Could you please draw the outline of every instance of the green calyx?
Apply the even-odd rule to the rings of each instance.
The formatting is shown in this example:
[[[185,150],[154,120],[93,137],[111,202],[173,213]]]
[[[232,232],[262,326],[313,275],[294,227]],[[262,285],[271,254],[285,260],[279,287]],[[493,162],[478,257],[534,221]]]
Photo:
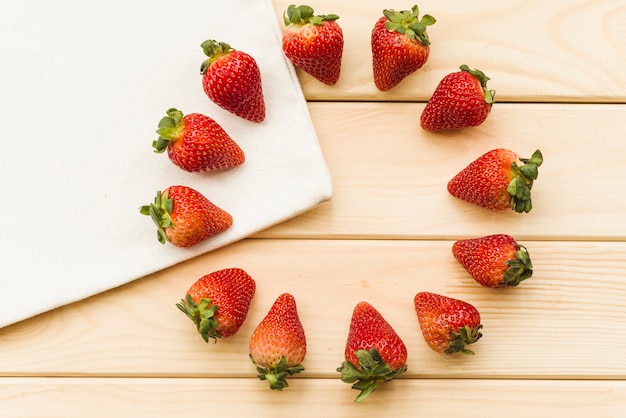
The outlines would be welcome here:
[[[154,202],[149,205],[141,206],[139,210],[142,215],[150,216],[157,227],[157,238],[160,243],[165,244],[168,240],[165,232],[165,228],[170,228],[174,226],[170,214],[173,209],[173,201],[168,196],[167,190],[164,194],[158,190]]]
[[[291,24],[300,25],[304,25],[308,23],[311,23],[315,25],[321,25],[326,21],[333,21],[339,19],[339,16],[334,14],[324,15],[314,15],[314,9],[306,5],[297,6],[292,4],[288,7],[283,16],[285,26],[289,26]]]
[[[211,64],[220,58],[234,51],[236,51],[228,44],[223,42],[219,42],[215,40],[206,40],[200,45],[204,53],[208,58],[202,63],[200,71],[201,74],[204,75]]]
[[[453,354],[459,352],[468,355],[473,355],[476,353],[464,347],[470,344],[474,343],[482,337],[482,333],[480,331],[483,325],[479,325],[472,329],[471,327],[467,326],[461,328],[456,332],[452,332],[452,339],[445,353],[448,354]]]
[[[519,213],[523,212],[528,213],[532,209],[531,190],[534,181],[538,176],[538,168],[543,162],[543,158],[540,150],[536,150],[529,159],[520,159],[524,164],[520,166],[514,161],[511,166],[513,177],[506,189],[511,196],[511,209]]]
[[[176,141],[179,137],[184,127],[183,116],[184,116],[182,112],[174,108],[171,108],[166,111],[167,116],[162,118],[159,123],[156,132],[159,136],[157,140],[153,141],[152,146],[155,153],[163,153],[167,148],[170,142]]]
[[[434,17],[427,14],[420,19],[419,18],[419,9],[417,5],[414,5],[411,10],[406,10],[398,12],[386,9],[383,12],[384,16],[387,17],[386,28],[390,31],[399,33],[405,35],[414,41],[418,40],[425,46],[430,44],[429,38],[426,32],[428,26],[431,26],[436,23],[436,19]]]
[[[495,101],[495,90],[489,90],[487,87],[487,82],[491,79],[480,70],[476,69],[471,69],[466,65],[461,65],[460,68],[461,70],[470,74],[479,80],[484,93],[484,98],[485,102],[492,106]]]
[[[211,298],[202,298],[197,305],[189,294],[181,302],[176,304],[177,308],[187,315],[196,325],[198,331],[204,340],[208,343],[211,338],[215,343],[218,338],[221,338],[220,333],[216,330],[219,324],[215,316],[218,309],[217,305],[212,303]]]
[[[505,285],[512,287],[519,285],[522,281],[532,277],[533,272],[532,268],[533,268],[529,254],[526,248],[519,244],[515,253],[515,258],[506,262],[507,268],[504,275],[504,281]]]
[[[258,366],[251,354],[250,356],[251,360],[257,369],[259,379],[268,381],[271,390],[282,390],[288,387],[289,385],[286,378],[292,375],[299,373],[304,370],[304,366],[298,365],[289,367],[285,356],[281,356],[281,358],[274,368]]]
[[[344,361],[337,371],[341,373],[341,380],[346,383],[353,383],[352,388],[361,391],[354,401],[359,404],[370,395],[377,387],[380,382],[384,382],[392,380],[407,370],[406,365],[396,370],[392,370],[389,365],[382,360],[377,349],[373,348],[368,351],[364,350],[357,350],[356,354],[361,370],[350,362]]]

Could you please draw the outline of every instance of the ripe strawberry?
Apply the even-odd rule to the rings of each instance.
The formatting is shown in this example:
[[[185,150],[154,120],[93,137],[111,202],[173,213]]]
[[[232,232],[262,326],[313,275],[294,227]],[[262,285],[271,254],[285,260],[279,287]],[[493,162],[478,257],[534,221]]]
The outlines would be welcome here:
[[[480,70],[470,70],[467,65],[462,65],[459,72],[450,73],[442,79],[436,88],[432,96],[426,105],[421,115],[420,124],[423,129],[430,131],[474,127],[482,124],[490,113],[494,101],[495,91],[487,89],[488,77]]]
[[[178,247],[190,247],[199,243],[216,234],[224,231],[232,225],[232,219],[231,215],[214,204],[196,190],[186,186],[172,186],[162,191],[157,191],[154,203],[140,207],[140,213],[151,217],[157,227],[157,238],[163,245],[168,241]]]
[[[268,381],[271,389],[281,390],[289,386],[286,377],[299,373],[305,369],[301,364],[306,356],[306,340],[304,330],[299,318],[294,297],[287,292],[278,297],[269,311],[253,332],[249,347],[251,360],[256,365],[259,379]]]
[[[262,122],[265,118],[265,108],[260,71],[258,65],[252,56],[244,52],[236,50],[226,43],[208,40],[200,44],[208,58],[202,63],[201,70],[203,88],[208,97],[215,103],[221,107],[238,116],[253,122]]]
[[[497,234],[483,237],[458,240],[452,246],[453,255],[478,283],[485,287],[499,288],[519,285],[521,281],[528,279],[532,276],[532,265],[528,251],[524,246],[518,244],[514,238],[505,234]]]
[[[209,117],[196,113],[185,115],[174,107],[166,111],[167,115],[161,119],[158,130],[159,138],[152,143],[155,152],[162,153],[166,150],[171,161],[184,170],[191,172],[208,171],[232,168],[242,164],[245,160],[244,153],[238,145],[223,129],[219,124]]]
[[[234,335],[246,319],[250,305],[256,289],[255,281],[243,270],[239,268],[229,268],[210,273],[197,280],[188,290],[185,299],[175,305],[192,320],[203,339],[207,342],[211,339],[224,338]]]
[[[336,20],[340,17],[333,14],[315,16],[312,8],[304,5],[300,6],[290,5],[283,15],[285,24],[288,28],[283,32],[282,47],[285,55],[295,65],[327,85],[333,85],[339,80],[344,41],[342,31]]]
[[[425,15],[419,20],[419,7],[415,5],[411,10],[398,11],[383,9],[383,15],[375,24],[371,36],[371,43],[373,62],[373,70],[375,85],[381,91],[387,91],[399,84],[402,80],[422,67],[427,61],[430,50],[430,42],[426,31],[427,27],[432,25],[437,21],[433,16]]]
[[[464,301],[428,292],[419,292],[414,299],[414,304],[422,334],[429,347],[439,353],[451,354],[459,352],[473,356],[474,352],[464,347],[475,342],[483,335],[479,332],[482,327],[478,310],[472,305]]]
[[[531,190],[534,181],[538,176],[538,167],[544,162],[540,151],[536,150],[530,159],[523,159],[517,154],[509,150],[500,148],[489,151],[471,163],[448,182],[447,189],[453,196],[482,207],[495,210],[505,210],[509,208],[519,213],[528,212],[532,209]],[[517,160],[524,162],[521,166],[517,165]]]
[[[377,388],[379,382],[384,382],[392,380],[406,371],[407,351],[406,346],[391,326],[373,306],[366,302],[360,302],[355,306],[351,320],[345,351],[345,360],[337,370],[341,375],[341,380],[346,383],[353,383],[352,388],[361,391],[354,402],[361,402]]]

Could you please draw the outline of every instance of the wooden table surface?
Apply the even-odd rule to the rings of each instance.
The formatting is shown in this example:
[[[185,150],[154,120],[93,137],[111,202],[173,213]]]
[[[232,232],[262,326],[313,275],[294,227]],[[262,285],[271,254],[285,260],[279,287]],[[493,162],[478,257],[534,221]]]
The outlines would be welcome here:
[[[331,88],[298,71],[318,136],[333,177],[334,198],[311,211],[240,242],[80,302],[69,305],[0,330],[0,416],[5,417],[169,417],[196,414],[216,416],[387,417],[392,416],[463,417],[626,417],[626,221],[626,140],[626,5],[622,0],[570,1],[421,1],[420,10],[439,19],[429,31],[432,43],[428,64],[386,94],[375,90],[371,73],[370,32],[383,7],[408,10],[414,3],[399,1],[392,6],[371,2],[325,0],[310,3],[318,13],[337,13],[346,38],[342,78]],[[460,169],[483,152],[499,147],[509,148],[526,157],[539,147],[546,159],[533,189],[534,208],[530,214],[495,213],[449,197],[445,184]],[[371,302],[395,328],[409,349],[408,370],[400,379],[382,385],[362,404],[352,403],[357,392],[341,381],[335,369],[341,364],[352,308],[362,299]],[[258,288],[247,320],[236,336],[211,344],[203,343],[191,323],[174,306],[194,280],[209,272],[237,265],[255,277]],[[285,291],[294,294],[309,343],[304,372],[292,378],[286,391],[272,391],[257,378],[247,353],[250,335],[276,297]],[[485,71],[498,95],[491,115],[481,127],[449,133],[427,133],[418,126],[420,112],[440,79],[463,64]],[[528,248],[535,266],[533,278],[514,289],[495,290],[479,287],[453,258],[450,248],[455,239],[496,233],[510,233]],[[476,356],[438,355],[424,344],[411,301],[418,291],[431,291],[466,300],[478,307],[483,319],[483,338],[473,346]],[[274,0],[277,17],[291,2]]]

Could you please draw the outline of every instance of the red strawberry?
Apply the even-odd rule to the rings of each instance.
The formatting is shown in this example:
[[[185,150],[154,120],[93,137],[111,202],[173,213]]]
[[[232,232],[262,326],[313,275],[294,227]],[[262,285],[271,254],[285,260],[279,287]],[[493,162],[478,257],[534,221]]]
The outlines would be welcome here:
[[[414,299],[414,303],[420,327],[424,338],[429,347],[439,353],[451,354],[459,352],[471,355],[475,353],[464,347],[475,342],[483,335],[479,332],[482,327],[478,310],[472,305],[464,301],[428,292],[419,292]]]
[[[528,212],[532,209],[531,190],[534,181],[538,176],[538,167],[544,162],[540,151],[536,150],[530,159],[523,159],[517,154],[509,150],[500,148],[489,151],[471,163],[448,182],[447,189],[453,196],[482,207],[495,210],[505,210],[509,208],[518,212]],[[518,160],[524,163],[521,167],[517,164]]]
[[[208,97],[219,106],[238,116],[253,122],[262,122],[265,118],[265,107],[260,70],[254,58],[245,52],[234,50],[229,44],[212,40],[208,40],[200,44],[204,52],[209,58],[202,63],[201,70],[203,88]]]
[[[488,77],[480,70],[470,70],[467,65],[462,65],[459,72],[450,73],[442,79],[436,88],[432,96],[426,105],[421,115],[420,124],[423,129],[430,131],[474,127],[482,124],[490,113],[494,101],[495,91],[487,89]]]
[[[287,27],[283,34],[282,47],[286,57],[290,59],[293,64],[327,85],[333,85],[339,80],[344,41],[342,31],[336,20],[340,17],[333,14],[315,16],[312,8],[304,5],[300,6],[290,5],[284,14],[284,22]]]
[[[186,186],[172,186],[162,191],[157,192],[154,202],[149,205],[145,205],[140,208],[141,214],[150,216],[158,228],[157,233],[158,241],[164,244],[168,241],[178,247],[190,247],[199,243],[216,234],[224,231],[232,225],[232,219],[231,215],[214,204],[196,190]]]
[[[306,354],[306,340],[304,330],[299,318],[294,297],[287,292],[278,297],[269,311],[253,332],[249,347],[251,360],[256,365],[259,379],[268,381],[271,389],[281,390],[289,386],[285,378],[304,370],[302,363]]]
[[[224,338],[234,335],[239,329],[247,317],[250,304],[256,289],[255,281],[243,270],[239,268],[230,268],[213,272],[198,279],[187,292],[185,299],[175,305],[192,320],[203,339],[207,342],[211,339]]]
[[[391,10],[383,10],[383,16],[376,23],[371,34],[371,43],[373,62],[373,70],[375,85],[381,91],[387,91],[399,84],[402,80],[422,67],[427,61],[430,50],[430,42],[426,31],[427,27],[432,25],[437,21],[431,15],[425,15],[419,20],[419,9],[416,4],[412,9],[398,12]]]
[[[366,302],[360,302],[355,307],[351,320],[345,351],[345,360],[337,370],[341,375],[341,381],[348,383],[353,383],[352,388],[361,391],[354,402],[361,402],[377,388],[379,382],[390,381],[406,371],[407,351],[406,346],[392,327],[372,305]]]
[[[505,234],[497,234],[483,237],[458,240],[452,246],[453,255],[478,283],[485,287],[497,288],[502,287],[517,286],[522,281],[532,277],[532,265],[528,251],[524,246],[518,244],[514,238]]]
[[[174,108],[167,110],[167,115],[161,119],[157,132],[160,137],[152,143],[155,152],[161,153],[167,150],[168,155],[172,162],[184,170],[191,172],[218,170],[231,168],[243,164],[245,157],[241,149],[223,129],[219,124],[209,117],[196,113],[186,115]]]

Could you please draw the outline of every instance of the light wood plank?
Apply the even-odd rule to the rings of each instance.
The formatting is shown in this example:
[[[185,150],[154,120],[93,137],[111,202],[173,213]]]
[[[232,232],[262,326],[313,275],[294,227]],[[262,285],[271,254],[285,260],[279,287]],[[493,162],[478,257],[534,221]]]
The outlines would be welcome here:
[[[626,378],[626,338],[620,330],[626,320],[626,243],[546,242],[523,242],[531,252],[536,275],[518,288],[501,291],[482,288],[473,281],[452,257],[450,241],[393,241],[257,240],[249,239],[114,290],[0,330],[0,374],[5,376],[22,375],[181,376],[249,377],[254,375],[254,368],[248,358],[248,341],[254,328],[279,293],[290,292],[295,296],[308,340],[308,352],[303,375],[307,377],[334,377],[341,362],[350,318],[354,305],[362,299],[371,302],[396,329],[407,345],[409,354],[407,377],[510,378]],[[247,320],[237,335],[210,345],[202,342],[191,322],[173,306],[197,278],[212,271],[238,265],[257,280],[257,291]],[[414,294],[424,289],[467,300],[481,310],[485,336],[474,346],[475,356],[445,356],[430,350],[423,341],[412,304]]]
[[[497,90],[497,101],[581,101],[624,102],[626,98],[626,75],[623,69],[626,58],[626,8],[622,0],[576,1],[511,0],[470,2],[459,0],[442,2],[427,0],[418,2],[421,12],[435,16],[439,21],[428,30],[431,40],[431,53],[426,65],[389,92],[379,92],[373,84],[370,38],[373,25],[382,14],[383,7],[406,11],[414,5],[415,1],[396,1],[393,5],[322,0],[312,5],[318,14],[337,13],[344,33],[345,42],[341,78],[335,86],[326,86],[302,71],[298,72],[306,97],[311,100],[381,100],[424,101],[428,99],[443,76],[458,69],[461,64],[481,69],[491,78],[490,88]],[[291,2],[284,0],[274,0],[275,9],[282,25],[282,13]]]
[[[626,105],[504,104],[499,104],[485,123],[477,128],[447,133],[428,133],[418,127],[418,118],[424,104],[398,103],[310,103],[310,108],[323,151],[333,177],[334,197],[313,211],[262,233],[258,237],[287,237],[390,238],[435,239],[505,232],[527,239],[622,240],[626,238],[626,194],[622,193],[626,169],[626,142],[621,139],[626,131]],[[517,214],[512,211],[494,212],[477,207],[450,196],[446,189],[447,182],[471,161],[491,149],[499,147],[510,148],[526,158],[537,148],[542,150],[545,160],[533,190],[534,209],[528,214]]]
[[[439,418],[450,417],[454,411],[462,411],[462,416],[469,418],[551,416],[582,418],[594,417],[613,418],[621,417],[626,409],[626,381],[533,381],[441,379],[402,379],[381,385],[370,397],[360,404],[352,403],[356,392],[337,379],[294,379],[290,387],[281,392],[271,392],[261,381],[250,379],[161,379],[23,378],[0,379],[0,406],[4,415],[14,417],[44,416],[48,418],[62,418],[87,415],[94,418],[151,416],[166,417],[195,416],[200,411],[209,411],[211,416],[239,417],[317,417],[321,416],[362,418],[388,416],[401,416]]]

